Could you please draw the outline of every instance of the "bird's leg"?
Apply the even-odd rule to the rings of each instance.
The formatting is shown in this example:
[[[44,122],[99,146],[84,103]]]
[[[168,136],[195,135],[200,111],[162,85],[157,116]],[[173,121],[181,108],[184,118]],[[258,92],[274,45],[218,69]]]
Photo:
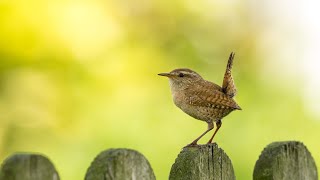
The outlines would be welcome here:
[[[212,142],[212,141],[215,135],[218,131],[222,124],[221,120],[219,120],[216,122],[217,128],[214,133],[212,137],[210,139],[207,144],[213,143]]]
[[[206,131],[197,138],[191,143],[186,146],[186,147],[193,146],[197,145],[198,140],[202,138],[203,136],[214,128],[214,126],[213,122],[208,122],[208,127]]]

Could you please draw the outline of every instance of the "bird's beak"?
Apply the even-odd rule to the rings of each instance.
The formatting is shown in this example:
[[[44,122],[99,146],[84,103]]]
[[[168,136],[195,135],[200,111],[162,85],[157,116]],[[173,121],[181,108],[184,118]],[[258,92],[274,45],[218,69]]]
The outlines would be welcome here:
[[[160,73],[157,75],[162,76],[171,77],[173,75],[169,73]]]

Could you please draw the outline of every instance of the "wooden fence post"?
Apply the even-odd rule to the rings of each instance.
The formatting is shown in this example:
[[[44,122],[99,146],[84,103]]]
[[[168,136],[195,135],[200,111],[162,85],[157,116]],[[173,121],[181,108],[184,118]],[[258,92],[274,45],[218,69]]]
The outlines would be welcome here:
[[[255,165],[253,176],[253,180],[318,180],[317,170],[315,162],[310,153],[307,149],[301,142],[291,141],[284,142],[275,142],[268,145],[263,151]]]
[[[127,180],[155,180],[155,176],[153,171],[147,159],[143,155],[138,152],[134,150],[126,149],[110,149],[100,153],[94,160],[91,165],[88,169],[85,178],[85,180]]]
[[[193,147],[187,147],[182,150],[178,156],[175,162],[172,166],[169,178],[169,180],[207,180],[211,179],[218,180],[235,180],[235,177],[233,167],[231,161],[227,155],[216,143],[212,144],[206,145],[201,145]]]
[[[50,161],[50,160],[42,155],[36,154],[26,154],[20,153],[22,154],[15,154],[7,158],[3,163],[1,167],[0,174],[0,180],[58,180],[60,179],[58,173],[55,168],[53,164]]]

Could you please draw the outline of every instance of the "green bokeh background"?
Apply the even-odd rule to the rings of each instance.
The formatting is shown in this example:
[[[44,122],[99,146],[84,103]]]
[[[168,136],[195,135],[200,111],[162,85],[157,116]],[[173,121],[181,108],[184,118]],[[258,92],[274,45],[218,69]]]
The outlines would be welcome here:
[[[263,148],[272,141],[293,140],[302,141],[310,150],[319,168],[320,164],[319,150],[320,116],[315,109],[320,106],[319,96],[309,97],[307,87],[311,87],[313,93],[317,93],[308,79],[319,80],[319,72],[306,76],[304,65],[308,60],[305,55],[308,42],[303,21],[303,14],[295,11],[299,6],[283,11],[283,4],[272,3],[265,1],[189,1],[182,0],[168,1],[154,0],[150,1],[56,0],[1,0],[0,6],[0,161],[15,152],[40,152],[50,157],[63,179],[74,180],[83,179],[92,160],[101,151],[110,148],[130,148],[138,150],[148,158],[158,179],[167,179],[171,166],[182,147],[189,143],[206,129],[207,124],[188,116],[175,107],[172,101],[167,79],[157,76],[161,72],[166,72],[176,68],[183,67],[194,69],[206,79],[221,84],[228,56],[231,51],[236,51],[233,74],[238,90],[236,100],[243,110],[232,113],[223,120],[223,124],[215,140],[232,159],[237,179],[251,179],[255,162]],[[199,142],[204,144],[212,134],[210,133]]]

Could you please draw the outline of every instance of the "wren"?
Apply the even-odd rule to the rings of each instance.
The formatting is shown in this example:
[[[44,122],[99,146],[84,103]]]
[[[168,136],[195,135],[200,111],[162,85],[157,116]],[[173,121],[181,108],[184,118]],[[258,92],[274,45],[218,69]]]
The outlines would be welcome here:
[[[199,120],[207,122],[208,126],[207,130],[203,133],[197,138],[186,146],[193,146],[197,145],[198,140],[214,128],[214,122],[217,127],[214,133],[208,142],[209,145],[212,141],[222,124],[222,118],[226,116],[231,112],[235,110],[241,110],[240,106],[237,104],[233,98],[237,92],[231,73],[232,66],[235,53],[232,52],[229,57],[223,81],[222,87],[216,84],[211,82],[204,79],[196,72],[192,70],[185,68],[181,68],[173,70],[168,73],[161,73],[157,75],[169,77],[169,81],[174,104],[187,114]]]

